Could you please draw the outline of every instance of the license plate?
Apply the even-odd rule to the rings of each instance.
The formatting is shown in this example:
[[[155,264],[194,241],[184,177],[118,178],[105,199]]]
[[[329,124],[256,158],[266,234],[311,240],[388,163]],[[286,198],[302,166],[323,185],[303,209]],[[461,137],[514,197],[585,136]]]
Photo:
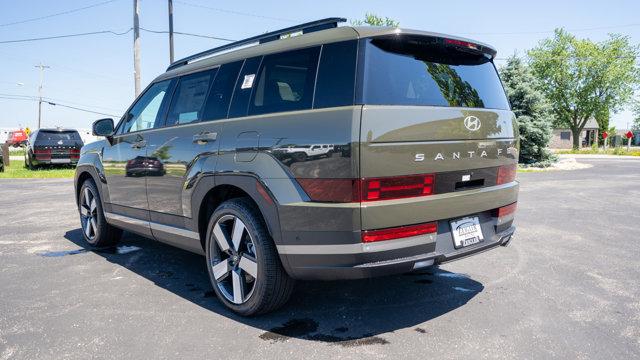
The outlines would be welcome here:
[[[54,164],[61,164],[70,163],[70,159],[51,159],[51,163]]]
[[[455,248],[457,249],[476,244],[484,241],[484,239],[480,225],[479,219],[476,215],[475,217],[467,217],[460,219],[451,221],[450,224]]]

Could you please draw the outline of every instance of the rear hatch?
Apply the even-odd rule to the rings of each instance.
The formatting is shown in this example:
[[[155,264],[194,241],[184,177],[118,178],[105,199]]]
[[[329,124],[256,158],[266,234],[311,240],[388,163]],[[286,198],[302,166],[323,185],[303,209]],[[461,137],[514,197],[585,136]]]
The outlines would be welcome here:
[[[83,143],[77,131],[69,130],[58,131],[56,130],[40,130],[37,135],[34,145],[34,152],[38,160],[49,160],[53,163],[61,163],[74,162],[78,160]]]
[[[430,174],[433,178],[424,180],[425,184],[433,181],[430,194],[435,195],[496,186],[499,167],[514,168],[518,157],[517,127],[492,59],[496,52],[482,45],[459,40],[451,40],[438,37],[405,34],[363,40],[359,92],[363,106],[361,124],[360,169],[362,178],[404,177],[416,174]],[[411,198],[412,179],[389,183],[389,193],[379,199]],[[363,211],[363,226],[383,227],[366,218],[367,210]],[[417,218],[410,216],[405,220],[399,219],[393,223],[410,223]],[[363,202],[363,208],[376,205]],[[375,192],[371,200],[381,195]]]

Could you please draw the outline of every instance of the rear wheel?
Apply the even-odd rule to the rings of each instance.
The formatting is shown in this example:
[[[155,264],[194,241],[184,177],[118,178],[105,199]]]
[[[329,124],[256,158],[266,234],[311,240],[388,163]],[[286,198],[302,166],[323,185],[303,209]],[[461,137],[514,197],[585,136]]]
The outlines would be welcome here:
[[[83,236],[85,240],[91,245],[97,247],[114,246],[120,239],[122,234],[121,230],[110,225],[106,222],[98,190],[93,180],[90,179],[83,182],[80,192],[78,204]]]
[[[259,212],[248,198],[237,198],[225,202],[218,207],[209,221],[206,244],[206,252],[209,276],[217,297],[229,308],[239,314],[247,316],[273,311],[286,303],[293,289],[294,281],[287,274],[281,264],[273,242]]]

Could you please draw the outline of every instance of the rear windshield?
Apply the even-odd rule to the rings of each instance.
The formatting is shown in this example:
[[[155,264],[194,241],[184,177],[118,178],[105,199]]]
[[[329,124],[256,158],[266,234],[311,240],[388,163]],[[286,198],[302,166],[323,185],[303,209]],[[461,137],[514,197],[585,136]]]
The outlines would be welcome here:
[[[79,141],[80,139],[79,133],[75,131],[55,132],[40,131],[37,136],[37,141],[58,141],[63,140]]]
[[[441,42],[434,38],[404,36],[400,38],[395,36],[391,38],[376,38],[367,40],[365,54],[363,102],[367,104],[392,105],[414,105],[509,109],[508,101],[494,65],[488,57],[478,52],[470,52],[443,46]]]

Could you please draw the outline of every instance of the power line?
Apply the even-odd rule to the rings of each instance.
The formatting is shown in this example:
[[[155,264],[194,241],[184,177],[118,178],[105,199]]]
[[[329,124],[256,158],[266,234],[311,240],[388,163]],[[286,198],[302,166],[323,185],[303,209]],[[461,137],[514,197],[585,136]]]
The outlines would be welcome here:
[[[81,108],[65,104],[55,101],[49,101],[55,99],[43,97],[42,102],[54,106],[59,106],[76,110],[81,111],[97,114],[110,116],[115,117],[120,117],[117,115],[86,109],[87,108]],[[35,101],[39,101],[39,97],[32,96],[13,94],[0,94],[0,99],[13,100]],[[82,105],[81,103],[77,105]]]
[[[110,34],[118,36],[122,36],[127,34],[131,32],[134,28],[130,28],[123,32],[119,32],[111,30],[106,30],[89,32],[81,33],[67,34],[54,36],[30,38],[22,39],[8,40],[4,40],[0,41],[0,44],[14,43],[31,42],[36,41],[56,39],[76,37],[97,35],[102,34]],[[174,34],[197,37],[212,39],[216,40],[233,42],[234,40],[226,38],[211,36],[207,35],[183,32],[174,31]],[[140,30],[151,33],[160,34],[165,34],[169,31],[164,31],[148,29],[140,27]]]
[[[185,5],[193,7],[202,8],[215,11],[231,14],[252,17],[280,21],[298,23],[302,21],[300,21],[291,19],[275,17],[266,16],[262,15],[231,10],[224,9],[220,8],[207,6],[183,1],[175,1],[175,3],[179,3]]]
[[[117,32],[110,30],[97,31],[91,32],[61,35],[45,37],[30,38],[13,40],[6,40],[0,41],[0,44],[13,43],[30,42],[35,41],[55,39],[75,37],[92,35],[103,34],[111,34],[120,36],[125,35],[132,31],[132,28],[130,28],[124,32]]]
[[[110,0],[90,5],[84,7],[72,9],[57,13],[47,15],[33,18],[26,19],[18,21],[8,23],[0,24],[0,27],[2,27],[20,24],[41,20],[77,12],[96,7],[100,6],[117,1],[119,0]]]
[[[237,40],[225,38],[206,35],[198,34],[183,32],[174,31],[173,33],[176,34],[190,36],[206,38],[223,41],[233,42]],[[168,34],[169,32],[170,31],[154,30],[148,29],[140,27],[140,30],[151,33],[160,34]]]
[[[113,117],[119,117],[116,115],[99,112],[81,108],[76,107],[62,104],[58,103],[52,102],[47,101],[48,104],[54,106],[59,106],[76,110],[91,113]]]

